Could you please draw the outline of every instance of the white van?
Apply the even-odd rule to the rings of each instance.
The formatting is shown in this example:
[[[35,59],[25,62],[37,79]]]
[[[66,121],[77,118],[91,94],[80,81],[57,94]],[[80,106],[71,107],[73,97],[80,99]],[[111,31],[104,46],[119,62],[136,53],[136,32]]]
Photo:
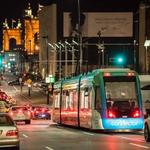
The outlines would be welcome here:
[[[143,103],[143,110],[144,114],[145,114],[149,113],[150,115],[150,75],[139,75],[141,86],[142,101]]]

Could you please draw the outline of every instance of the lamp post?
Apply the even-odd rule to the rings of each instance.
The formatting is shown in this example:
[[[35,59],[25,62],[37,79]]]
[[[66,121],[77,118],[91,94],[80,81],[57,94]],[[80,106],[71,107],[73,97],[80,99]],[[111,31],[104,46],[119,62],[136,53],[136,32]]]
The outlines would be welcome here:
[[[32,63],[31,50],[32,46],[31,48],[32,44],[31,42],[32,42],[30,38],[29,43],[30,48],[29,55],[30,60],[29,65],[29,70],[32,71]]]
[[[48,36],[44,36],[41,38],[45,39],[46,51],[46,75],[48,78],[49,70],[49,64],[48,66],[49,62],[48,64],[49,57],[48,48]]]
[[[44,39],[45,39],[46,51],[46,76],[45,81],[47,84],[47,104],[49,104],[49,82],[47,82],[47,80],[49,72],[49,62],[48,64],[49,60],[48,62],[49,58],[48,47],[48,35],[46,36],[41,37]]]
[[[148,57],[147,59],[148,55],[148,47],[150,47],[150,40],[147,40],[147,38],[144,44],[145,50],[145,72],[147,75],[148,71]]]
[[[64,48],[64,45],[60,42],[62,41],[58,42],[59,46],[59,80],[61,80],[62,76],[62,71],[61,73],[62,69],[62,48]]]
[[[134,51],[134,70],[136,70],[136,40],[133,41]]]
[[[98,31],[97,36],[98,34],[98,45],[97,43],[98,49],[98,55],[99,53],[98,57],[99,55],[98,60],[99,58],[98,62],[98,66],[101,67],[100,61],[101,63],[100,58],[102,52],[102,66],[106,65],[105,64],[105,60],[104,49],[104,41],[101,41],[101,31]]]
[[[83,57],[82,44],[82,32],[80,31],[81,17],[80,19],[81,14],[80,7],[80,0],[77,1],[78,15],[78,36],[79,50],[79,59],[78,57],[79,61],[79,73],[81,73],[82,67]]]

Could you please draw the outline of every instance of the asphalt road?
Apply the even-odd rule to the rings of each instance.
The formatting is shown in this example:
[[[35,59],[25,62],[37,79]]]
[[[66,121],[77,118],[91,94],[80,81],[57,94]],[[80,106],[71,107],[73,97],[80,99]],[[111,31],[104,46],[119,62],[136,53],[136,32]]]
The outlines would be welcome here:
[[[139,150],[150,149],[150,144],[145,142],[143,136],[143,134],[139,133],[108,133],[106,134],[93,132],[70,128],[57,126],[50,121],[40,120],[36,121],[32,121],[31,125],[18,125],[20,132],[21,146],[21,150],[52,150],[101,150],[99,149],[108,150]]]

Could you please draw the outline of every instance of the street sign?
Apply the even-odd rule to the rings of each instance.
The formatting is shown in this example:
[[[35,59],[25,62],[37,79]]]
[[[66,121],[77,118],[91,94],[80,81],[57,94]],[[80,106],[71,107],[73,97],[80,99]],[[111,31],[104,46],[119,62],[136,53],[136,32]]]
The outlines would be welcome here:
[[[22,82],[22,78],[20,76],[19,80],[20,84]]]
[[[45,78],[45,82],[48,83],[54,83],[55,81],[55,77],[53,75],[49,75],[49,76]]]

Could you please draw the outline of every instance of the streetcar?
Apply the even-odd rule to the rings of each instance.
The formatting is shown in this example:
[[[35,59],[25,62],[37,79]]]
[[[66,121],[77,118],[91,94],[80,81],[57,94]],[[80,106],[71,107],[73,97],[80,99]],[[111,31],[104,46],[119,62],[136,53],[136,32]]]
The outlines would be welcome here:
[[[137,72],[134,71],[127,68],[105,68],[101,69],[96,69],[90,72],[58,81],[54,85],[53,98],[53,109],[52,120],[56,123],[63,125],[67,125],[75,127],[84,128],[95,130],[116,131],[142,130],[144,126],[144,119],[142,109],[142,103],[139,78]]]

